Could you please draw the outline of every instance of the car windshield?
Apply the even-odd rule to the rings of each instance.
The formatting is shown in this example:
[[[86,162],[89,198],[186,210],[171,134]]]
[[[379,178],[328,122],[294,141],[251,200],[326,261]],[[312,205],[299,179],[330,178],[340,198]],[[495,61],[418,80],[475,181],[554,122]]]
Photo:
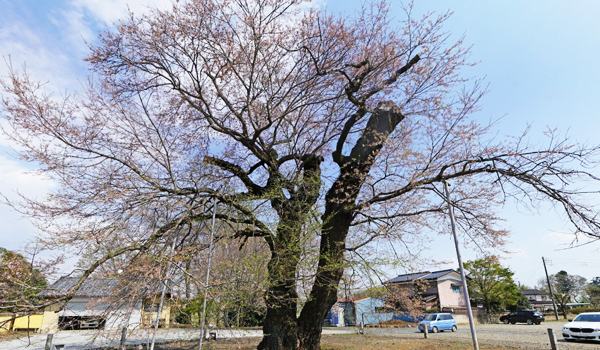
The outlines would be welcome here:
[[[427,316],[424,320],[428,321],[432,321],[436,320],[437,316],[437,314],[431,314]]]
[[[579,315],[572,321],[577,322],[600,322],[600,314],[582,314],[580,315]]]

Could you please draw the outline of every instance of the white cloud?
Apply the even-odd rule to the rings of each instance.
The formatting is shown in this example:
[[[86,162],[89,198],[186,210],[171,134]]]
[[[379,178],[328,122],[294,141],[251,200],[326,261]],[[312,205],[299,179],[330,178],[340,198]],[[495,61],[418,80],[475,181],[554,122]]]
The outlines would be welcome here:
[[[55,186],[54,181],[40,174],[30,171],[15,161],[0,155],[0,168],[3,170],[0,173],[0,193],[12,200],[18,199],[18,193],[31,198],[38,198],[46,194],[49,190]]]
[[[15,161],[0,155],[0,184],[0,193],[12,201],[19,201],[19,194],[32,198],[40,198],[48,193],[55,185],[53,181],[40,175],[30,172]],[[12,249],[16,249],[34,238],[36,231],[35,227],[28,221],[22,218],[20,214],[8,206],[4,205],[0,205],[0,246]]]
[[[508,252],[511,254],[505,259],[516,258],[524,258],[528,259],[531,258],[529,254],[523,249],[514,249]]]
[[[25,23],[16,20],[10,23],[3,23],[0,27],[0,52],[7,64],[0,64],[0,75],[5,76],[9,73],[9,64],[15,71],[21,71],[25,66],[28,73],[36,80],[47,82],[51,82],[51,86],[55,89],[60,90],[71,87],[77,82],[76,78],[76,71],[72,56],[69,56],[70,52],[57,42],[50,42],[44,39],[45,33],[36,32],[26,26]]]
[[[564,248],[568,247],[573,244],[576,237],[573,234],[556,231],[551,231],[544,236],[544,243],[550,243],[558,248]]]
[[[110,26],[116,21],[123,18],[127,15],[128,9],[135,14],[138,15],[145,13],[152,8],[157,8],[163,10],[167,9],[171,6],[172,2],[171,0],[73,0],[71,3],[73,7],[88,14],[105,23]]]

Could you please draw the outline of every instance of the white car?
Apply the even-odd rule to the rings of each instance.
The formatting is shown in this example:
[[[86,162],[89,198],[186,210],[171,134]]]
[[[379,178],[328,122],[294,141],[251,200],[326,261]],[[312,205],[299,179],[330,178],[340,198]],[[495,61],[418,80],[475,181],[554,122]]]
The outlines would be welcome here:
[[[562,331],[563,338],[567,341],[585,340],[600,341],[600,312],[592,312],[588,313],[582,313],[570,322],[563,326]]]

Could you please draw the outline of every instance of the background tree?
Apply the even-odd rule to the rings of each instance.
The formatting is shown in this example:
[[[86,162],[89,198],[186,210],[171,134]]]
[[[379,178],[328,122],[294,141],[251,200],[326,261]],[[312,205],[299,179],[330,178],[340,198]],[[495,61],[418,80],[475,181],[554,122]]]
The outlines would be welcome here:
[[[511,311],[524,310],[528,310],[532,309],[532,306],[530,301],[524,293],[520,290],[519,290],[517,302],[513,305],[507,305],[507,309]]]
[[[588,302],[595,308],[600,308],[600,277],[594,277],[591,282],[586,286],[585,291]]]
[[[9,312],[13,313],[22,312],[28,312],[41,303],[40,299],[35,295],[47,286],[47,282],[40,270],[36,268],[20,254],[0,247],[0,308],[1,312]]]
[[[381,298],[385,296],[389,293],[385,286],[375,286],[353,293],[355,298]]]
[[[537,147],[518,138],[507,141],[495,139],[492,124],[481,124],[472,119],[484,90],[478,81],[465,78],[460,70],[470,67],[469,50],[442,29],[448,14],[413,17],[410,6],[405,7],[406,18],[398,22],[388,14],[388,5],[382,1],[367,2],[352,18],[333,15],[322,8],[312,8],[296,0],[194,0],[174,4],[172,9],[122,21],[113,32],[105,32],[87,58],[93,74],[83,92],[59,97],[45,92],[42,84],[15,70],[2,83],[5,133],[19,146],[24,160],[32,161],[57,182],[57,190],[40,201],[26,199],[12,205],[44,224],[47,247],[77,253],[94,241],[115,240],[120,245],[91,263],[81,278],[85,279],[100,266],[125,254],[137,273],[149,273],[140,262],[148,261],[155,276],[164,276],[164,266],[173,266],[170,248],[175,241],[176,251],[198,254],[206,249],[208,240],[200,225],[210,219],[213,200],[229,210],[218,210],[217,218],[236,232],[216,239],[261,238],[269,250],[265,296],[266,313],[260,349],[318,349],[324,316],[337,300],[338,287],[348,261],[379,242],[410,241],[429,231],[448,233],[446,206],[441,194],[442,183],[450,180],[460,228],[482,248],[501,246],[508,232],[498,227],[494,207],[512,197],[534,207],[542,200],[549,200],[562,206],[577,233],[599,238],[596,210],[582,200],[573,182],[598,179],[585,170],[599,149],[572,144],[550,132],[548,145]]]
[[[472,261],[468,261],[464,263],[465,272],[471,278],[467,281],[470,297],[475,300],[481,301],[487,313],[502,311],[518,302],[522,294],[512,279],[513,273],[509,268],[502,267],[496,256],[488,256],[484,258]]]
[[[550,281],[553,290],[555,301],[565,319],[567,319],[567,315],[568,309],[567,304],[576,301],[576,298],[581,295],[587,283],[586,278],[576,275],[569,275],[566,271],[562,270],[557,273],[549,276]]]

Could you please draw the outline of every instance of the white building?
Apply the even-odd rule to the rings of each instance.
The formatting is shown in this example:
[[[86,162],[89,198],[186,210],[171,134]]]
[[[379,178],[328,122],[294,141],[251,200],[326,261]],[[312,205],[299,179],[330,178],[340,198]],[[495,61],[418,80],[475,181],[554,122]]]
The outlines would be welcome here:
[[[58,302],[45,309],[41,332],[50,332],[59,329],[84,329],[101,328],[106,329],[137,328],[150,324],[157,318],[161,287],[156,283],[136,283],[137,287],[123,285],[124,281],[114,278],[88,278],[66,304]],[[69,293],[80,279],[75,277],[62,277],[38,295],[49,300],[61,298]],[[159,325],[169,325],[170,319],[170,293],[167,293],[159,321]]]
[[[531,304],[533,309],[538,311],[553,310],[553,304],[552,299],[550,293],[541,290],[533,289],[525,289],[521,291],[527,297]]]

